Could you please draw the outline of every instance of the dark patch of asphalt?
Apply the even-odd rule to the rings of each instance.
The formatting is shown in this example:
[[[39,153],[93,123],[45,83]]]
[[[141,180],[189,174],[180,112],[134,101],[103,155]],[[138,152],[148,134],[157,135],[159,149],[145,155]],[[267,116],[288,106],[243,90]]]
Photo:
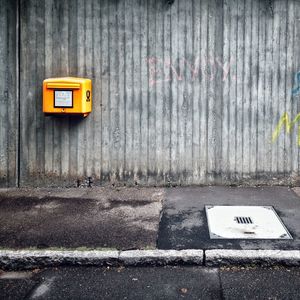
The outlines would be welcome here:
[[[70,248],[84,247],[95,248],[136,249],[155,248],[162,204],[163,189],[114,189],[96,188],[92,189],[30,190],[14,190],[7,192],[0,191],[0,247],[5,248],[19,249],[32,247],[39,248],[59,247]]]
[[[213,187],[201,187],[171,188],[166,190],[166,197],[163,207],[163,212],[159,228],[158,240],[157,245],[159,249],[235,249],[254,250],[258,249],[293,250],[300,250],[300,199],[292,190],[286,187],[225,187],[215,186]],[[214,240],[210,240],[205,210],[205,205],[259,205],[273,206],[274,208],[293,237],[293,240],[226,240],[222,239]]]
[[[35,276],[32,280],[38,282],[34,288],[28,286],[27,293],[24,297],[28,299],[200,299],[220,299],[220,289],[219,278],[217,269],[213,269],[190,267],[186,268],[174,267],[128,268],[97,268],[91,267],[87,268],[81,267],[66,268],[51,269],[45,270]],[[21,299],[19,294],[14,295],[16,289],[12,286],[8,286],[4,287],[3,280],[0,279],[0,286],[5,289],[5,296],[9,296],[12,299]]]
[[[251,269],[243,268],[225,268],[220,271],[220,276],[223,294],[225,299],[300,299],[300,268],[289,268],[277,267],[268,269],[260,268],[255,268]]]
[[[13,299],[25,299],[30,291],[38,284],[42,281],[40,277],[35,276],[36,271],[13,272],[5,272],[0,270],[0,299],[4,299],[8,300]]]
[[[151,267],[145,268],[139,267],[129,268],[64,267],[41,270],[28,279],[0,279],[0,299],[299,299],[300,289],[300,268],[285,268],[281,267],[265,268],[225,268],[221,269],[198,267],[172,267]]]

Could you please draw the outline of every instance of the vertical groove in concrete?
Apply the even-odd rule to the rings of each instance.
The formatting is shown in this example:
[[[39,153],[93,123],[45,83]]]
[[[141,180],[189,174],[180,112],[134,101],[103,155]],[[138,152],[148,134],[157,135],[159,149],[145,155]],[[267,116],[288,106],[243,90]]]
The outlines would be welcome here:
[[[16,15],[16,47],[15,51],[16,67],[16,104],[15,108],[16,112],[16,132],[15,143],[16,151],[15,160],[16,164],[15,173],[15,185],[16,187],[20,187],[20,129],[21,131],[20,124],[20,115],[21,117],[20,108],[20,56],[21,46],[20,41],[21,43],[20,32],[21,28],[20,27],[20,10],[21,0],[17,0]]]
[[[16,50],[18,45],[17,40],[17,21],[18,1],[1,0],[0,3],[0,187],[15,186],[17,182],[17,149],[18,109],[17,75],[18,69],[16,57]]]

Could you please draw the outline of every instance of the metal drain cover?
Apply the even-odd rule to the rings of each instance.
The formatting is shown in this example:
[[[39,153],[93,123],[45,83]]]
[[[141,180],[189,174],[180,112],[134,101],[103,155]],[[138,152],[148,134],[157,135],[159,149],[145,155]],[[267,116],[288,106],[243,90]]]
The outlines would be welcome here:
[[[292,239],[292,237],[273,208],[272,206],[205,206],[210,236],[211,239]]]

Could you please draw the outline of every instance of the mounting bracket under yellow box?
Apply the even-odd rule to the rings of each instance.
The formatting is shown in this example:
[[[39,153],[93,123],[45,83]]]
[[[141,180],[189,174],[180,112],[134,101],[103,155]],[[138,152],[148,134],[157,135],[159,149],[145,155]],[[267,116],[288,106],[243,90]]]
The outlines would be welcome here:
[[[51,78],[43,80],[43,112],[46,114],[68,114],[81,115],[85,117],[92,111],[92,84],[90,79],[70,77],[66,77],[62,78]]]

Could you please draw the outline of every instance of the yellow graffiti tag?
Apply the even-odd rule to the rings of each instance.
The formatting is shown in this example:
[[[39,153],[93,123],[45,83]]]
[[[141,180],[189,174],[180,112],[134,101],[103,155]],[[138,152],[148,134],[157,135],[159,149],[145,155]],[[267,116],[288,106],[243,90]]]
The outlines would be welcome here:
[[[299,120],[300,122],[300,114],[299,112],[292,122],[290,120],[288,114],[285,112],[280,119],[272,135],[272,142],[275,142],[277,139],[280,133],[282,126],[285,126],[286,132],[289,133],[290,133],[294,126]],[[300,124],[298,127],[298,136],[297,138],[298,142],[298,146],[300,146]]]

